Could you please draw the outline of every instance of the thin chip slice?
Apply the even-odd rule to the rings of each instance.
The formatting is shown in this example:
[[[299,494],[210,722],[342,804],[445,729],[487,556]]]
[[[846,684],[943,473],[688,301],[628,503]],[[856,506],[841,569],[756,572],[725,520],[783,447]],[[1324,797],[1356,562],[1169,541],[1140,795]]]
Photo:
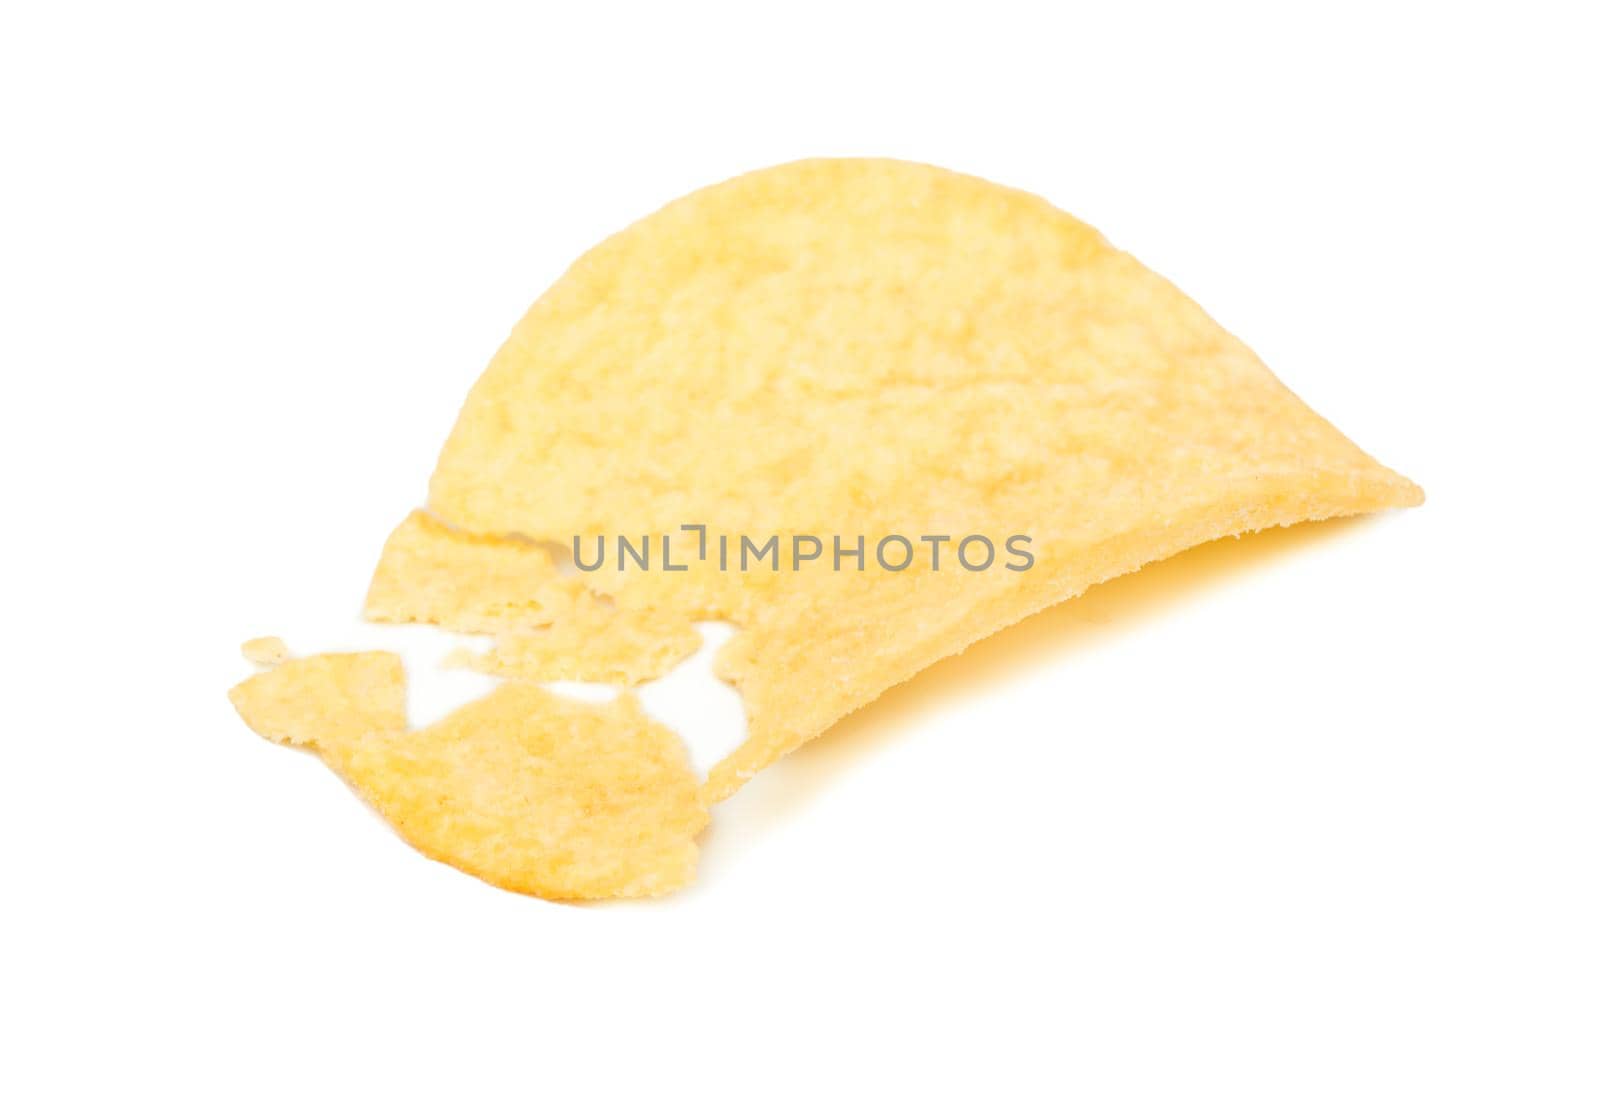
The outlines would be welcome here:
[[[853,537],[1030,536],[1031,569],[935,570],[922,560],[904,572],[851,568],[743,572],[702,565],[681,573],[606,568],[584,578],[626,608],[741,625],[718,664],[747,701],[749,739],[712,772],[707,795],[721,799],[762,767],[920,669],[1041,608],[1203,541],[1266,527],[1420,503],[1420,489],[1373,460],[1287,390],[1245,346],[1169,283],[1040,198],[937,168],[885,160],[813,160],[752,173],[677,201],[591,250],[528,311],[471,392],[431,479],[429,512],[467,534],[548,540],[672,533],[693,522],[715,535]],[[453,592],[478,581],[466,557],[442,561],[443,585]]]
[[[681,887],[692,879],[698,854],[694,838],[709,820],[682,743],[671,731],[649,720],[629,693],[606,705],[582,704],[525,684],[507,684],[421,731],[405,730],[403,669],[396,655],[376,653],[322,655],[289,662],[242,682],[229,695],[248,724],[270,740],[312,748],[420,851],[505,889],[551,898],[586,899],[659,895]]]

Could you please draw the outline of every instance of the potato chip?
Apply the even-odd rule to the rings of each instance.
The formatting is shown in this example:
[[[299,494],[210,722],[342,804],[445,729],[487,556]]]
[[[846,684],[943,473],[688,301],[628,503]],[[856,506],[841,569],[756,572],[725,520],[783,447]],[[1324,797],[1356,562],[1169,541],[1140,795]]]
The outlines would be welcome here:
[[[709,820],[682,743],[673,732],[647,719],[630,693],[606,705],[580,704],[527,684],[507,684],[421,731],[406,731],[404,673],[397,655],[374,653],[322,655],[289,662],[244,681],[229,694],[246,723],[270,740],[312,748],[413,845],[429,856],[507,889],[549,898],[633,897],[666,893],[692,880],[698,854],[694,838]]]
[[[724,570],[703,563],[683,573],[607,566],[584,578],[624,606],[684,621],[722,617],[742,626],[717,663],[746,699],[749,739],[711,773],[707,797],[720,800],[761,768],[916,671],[1033,612],[1202,541],[1261,528],[1420,503],[1418,487],[1374,461],[1286,389],[1254,355],[1172,285],[1038,197],[932,167],[885,160],[815,160],[752,173],[681,199],[594,248],[530,309],[471,392],[432,477],[428,507],[437,518],[469,534],[547,540],[676,534],[688,523],[720,535],[905,538],[1027,535],[1034,564],[1025,570],[907,569]]]
[[[1043,199],[937,168],[886,160],[814,160],[756,172],[682,198],[594,248],[532,306],[471,391],[431,478],[428,513],[412,513],[389,538],[367,597],[367,616],[383,622],[424,621],[495,638],[494,650],[457,659],[514,681],[422,732],[403,731],[404,682],[391,655],[330,656],[287,663],[240,685],[232,695],[248,722],[268,738],[313,747],[421,850],[503,887],[560,898],[663,893],[690,878],[707,805],[896,683],[1031,613],[1204,541],[1264,528],[1420,503],[1418,487],[1376,462],[1300,401],[1245,347],[1170,284]],[[743,695],[749,736],[697,787],[678,738],[642,715],[631,695],[599,708],[559,699],[529,682],[564,679],[634,683],[661,674],[697,648],[696,623],[713,618],[740,626],[715,666]],[[552,545],[572,546],[576,574],[564,574]]]

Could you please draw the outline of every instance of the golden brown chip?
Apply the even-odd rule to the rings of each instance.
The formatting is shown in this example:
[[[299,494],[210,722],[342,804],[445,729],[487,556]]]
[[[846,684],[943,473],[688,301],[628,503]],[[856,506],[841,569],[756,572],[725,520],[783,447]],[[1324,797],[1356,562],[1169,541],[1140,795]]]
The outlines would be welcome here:
[[[313,748],[410,842],[425,854],[505,888],[549,898],[579,899],[655,895],[674,890],[692,880],[697,856],[694,838],[709,820],[679,737],[646,717],[631,694],[600,706],[563,699],[533,685],[507,684],[421,731],[405,731],[403,670],[398,657],[385,653],[323,655],[290,662],[244,681],[229,694],[246,722],[269,740]]]
[[[709,797],[723,798],[759,769],[918,670],[1035,611],[1196,543],[1248,530],[1419,503],[1418,487],[1377,463],[1292,395],[1249,350],[1170,284],[1043,199],[936,168],[884,160],[818,160],[756,172],[683,198],[593,249],[529,310],[471,392],[431,480],[430,511],[459,530],[546,540],[676,532],[685,523],[704,524],[711,534],[865,536],[869,551],[882,535],[1029,536],[1034,565],[1026,571],[933,568],[730,572],[702,565],[684,573],[604,568],[584,578],[624,606],[689,620],[720,616],[743,626],[718,663],[746,697],[750,738],[712,772]]]

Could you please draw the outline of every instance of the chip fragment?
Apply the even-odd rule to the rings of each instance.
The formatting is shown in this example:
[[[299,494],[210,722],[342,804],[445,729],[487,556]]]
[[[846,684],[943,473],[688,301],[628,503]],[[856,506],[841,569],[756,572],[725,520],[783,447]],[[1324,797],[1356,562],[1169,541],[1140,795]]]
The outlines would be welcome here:
[[[466,633],[490,633],[510,622],[526,618],[547,619],[542,599],[558,577],[558,567],[548,548],[518,538],[475,535],[453,530],[419,510],[412,512],[390,535],[368,590],[364,611],[369,620],[387,623],[431,623]]]
[[[531,684],[508,684],[420,731],[406,731],[404,673],[398,656],[382,652],[323,655],[292,661],[243,681],[229,694],[242,717],[265,738],[314,750],[418,850],[503,888],[548,898],[581,899],[659,895],[690,882],[698,856],[694,837],[709,821],[682,743],[674,733],[647,718],[630,693],[602,706],[567,700]]]
[[[418,511],[410,514],[390,536],[368,591],[365,614],[374,621],[431,623],[461,632],[493,635],[496,642],[487,654],[463,649],[450,656],[449,663],[512,679],[540,682],[571,681],[632,685],[658,677],[698,650],[701,641],[691,622],[681,616],[619,607],[611,597],[595,592],[574,576],[560,574],[550,549],[521,539],[459,533]]]
[[[404,730],[407,724],[404,668],[399,656],[386,652],[324,654],[290,661],[246,679],[231,690],[228,696],[247,725],[263,737],[280,744],[309,747],[321,753],[336,769],[344,751],[369,734]]]
[[[241,652],[247,660],[258,666],[265,667],[277,665],[285,661],[288,657],[287,647],[281,638],[274,636],[263,636],[250,639],[241,644]]]

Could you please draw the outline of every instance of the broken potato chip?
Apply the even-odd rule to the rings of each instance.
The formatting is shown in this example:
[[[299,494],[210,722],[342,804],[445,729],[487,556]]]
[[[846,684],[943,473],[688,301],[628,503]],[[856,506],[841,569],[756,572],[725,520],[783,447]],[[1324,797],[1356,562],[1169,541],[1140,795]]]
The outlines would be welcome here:
[[[699,797],[710,804],[888,688],[999,629],[1103,582],[1203,542],[1258,529],[1419,504],[1422,491],[1366,454],[1289,391],[1253,353],[1168,282],[1042,198],[942,169],[890,160],[807,160],[745,175],[680,199],[592,249],[530,308],[469,393],[430,482],[427,511],[406,517],[384,548],[366,605],[376,621],[422,620],[495,637],[494,651],[467,662],[519,683],[494,704],[543,709],[526,683],[573,678],[631,683],[657,676],[694,651],[694,623],[715,618],[739,626],[715,666],[744,698],[748,739],[714,767]],[[419,847],[497,883],[549,894],[618,893],[618,827],[597,840],[552,822],[554,807],[621,775],[618,753],[635,750],[643,779],[615,789],[661,802],[628,817],[668,827],[659,841],[641,829],[626,838],[654,851],[631,867],[641,894],[688,876],[663,866],[664,847],[679,853],[692,821],[656,733],[620,734],[636,719],[616,712],[581,723],[606,741],[607,764],[493,778],[527,791],[528,818],[458,798],[439,800],[428,825],[395,823]],[[534,766],[518,749],[489,749],[481,730],[448,762],[402,762],[394,733],[367,734],[392,760],[361,770],[399,817],[414,818],[426,793],[479,766]],[[566,574],[553,548],[626,535],[660,538],[656,567],[621,556]],[[725,536],[795,543],[794,558],[730,568],[722,563]],[[1020,537],[1028,565],[970,567],[950,555],[976,533],[1008,548]],[[895,539],[948,541],[944,566],[922,551],[896,568],[871,554]],[[801,568],[800,539],[847,553]],[[668,539],[681,567],[659,566]]]

